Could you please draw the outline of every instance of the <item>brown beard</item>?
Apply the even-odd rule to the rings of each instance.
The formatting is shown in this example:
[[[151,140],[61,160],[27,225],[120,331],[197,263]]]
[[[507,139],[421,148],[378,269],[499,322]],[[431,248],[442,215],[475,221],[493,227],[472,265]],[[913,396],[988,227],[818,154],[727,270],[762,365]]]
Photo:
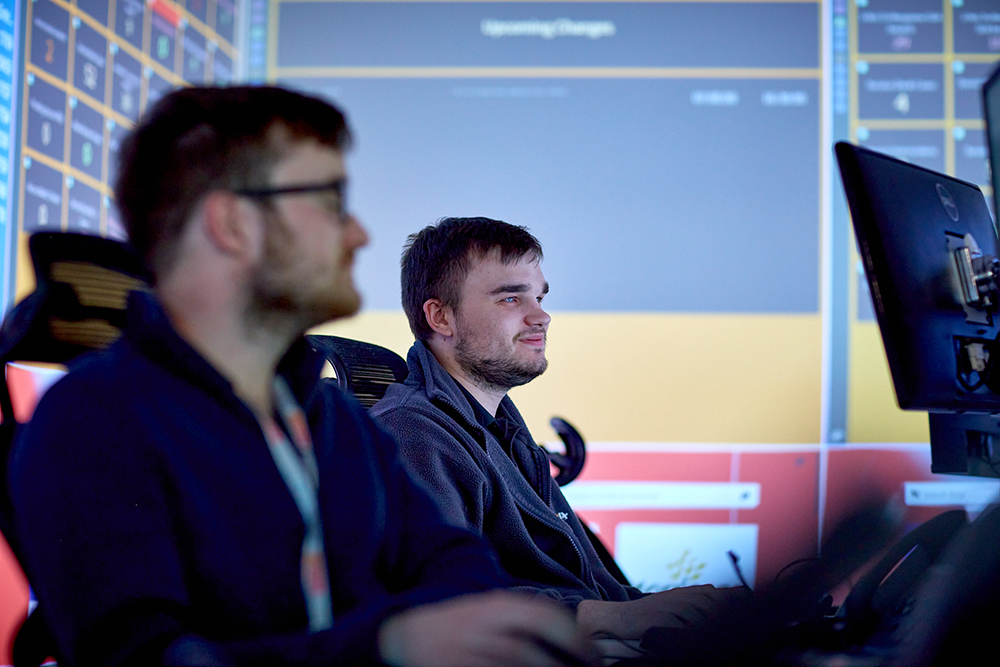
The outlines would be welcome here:
[[[484,389],[501,391],[505,392],[514,387],[526,384],[542,374],[547,369],[547,361],[543,356],[540,363],[530,366],[519,363],[514,358],[497,356],[484,358],[478,358],[465,339],[460,339],[456,345],[455,352],[456,360],[460,366],[478,386]]]
[[[356,313],[360,306],[360,298],[352,288],[353,299],[331,288],[320,294],[309,294],[288,278],[296,259],[291,252],[291,233],[282,219],[272,211],[264,211],[265,225],[264,256],[260,265],[251,278],[251,299],[248,309],[248,321],[265,325],[269,322],[282,322],[295,321],[302,330],[317,324]]]

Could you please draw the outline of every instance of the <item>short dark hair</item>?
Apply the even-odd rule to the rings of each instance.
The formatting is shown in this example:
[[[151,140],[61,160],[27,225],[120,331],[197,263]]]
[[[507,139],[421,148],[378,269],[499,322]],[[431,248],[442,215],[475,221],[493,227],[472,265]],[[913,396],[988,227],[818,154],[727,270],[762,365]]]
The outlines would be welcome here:
[[[495,251],[502,263],[513,264],[530,252],[539,262],[543,256],[541,244],[525,227],[483,217],[467,218],[445,218],[408,237],[401,260],[401,284],[402,304],[414,336],[419,340],[428,341],[433,333],[423,313],[423,304],[429,299],[438,299],[446,306],[457,308],[462,286],[473,261]]]
[[[352,140],[344,116],[338,109],[320,99],[276,87],[254,86],[180,88],[168,94],[149,110],[123,143],[119,155],[119,170],[115,189],[117,206],[132,244],[146,262],[155,280],[173,266],[179,241],[186,222],[200,199],[211,190],[265,187],[271,170],[289,146],[289,140],[308,139],[345,151]]]

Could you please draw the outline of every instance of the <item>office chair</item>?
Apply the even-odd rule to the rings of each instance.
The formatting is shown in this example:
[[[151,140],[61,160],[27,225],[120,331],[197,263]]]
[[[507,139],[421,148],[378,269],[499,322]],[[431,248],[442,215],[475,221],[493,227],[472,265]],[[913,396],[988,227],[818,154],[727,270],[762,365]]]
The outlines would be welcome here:
[[[36,279],[36,289],[16,305],[5,317],[0,328],[0,363],[5,370],[7,363],[18,361],[64,364],[84,352],[105,347],[117,338],[125,324],[125,308],[130,292],[147,288],[148,275],[140,259],[121,243],[112,240],[79,234],[46,232],[34,234],[29,240],[29,248]],[[3,419],[0,425],[0,529],[17,556],[19,549],[12,523],[12,508],[7,486],[7,463],[17,423],[7,379],[0,386],[0,409]],[[36,667],[55,653],[54,644],[40,613],[32,613],[17,633],[13,649],[15,667]]]
[[[354,395],[365,407],[369,408],[381,399],[390,384],[404,381],[408,373],[405,360],[393,351],[371,343],[329,335],[310,335],[306,337],[314,349],[324,354],[335,371],[337,384],[341,390]],[[557,471],[555,478],[558,485],[563,486],[574,480],[584,468],[586,452],[584,439],[574,426],[561,417],[553,417],[550,423],[565,445],[565,453],[545,451]],[[602,541],[582,520],[583,528],[602,562],[611,574],[622,584],[629,585],[628,580]]]
[[[4,319],[0,328],[0,364],[20,361],[64,364],[84,352],[105,347],[116,339],[125,323],[125,309],[129,293],[147,288],[148,275],[140,259],[121,243],[109,239],[79,234],[46,232],[34,234],[29,240],[29,248],[36,279],[35,290],[15,306]],[[7,449],[17,424],[8,385],[4,381],[0,386],[0,407],[3,435],[0,465],[6,466]],[[8,518],[6,488],[0,495],[0,523]]]

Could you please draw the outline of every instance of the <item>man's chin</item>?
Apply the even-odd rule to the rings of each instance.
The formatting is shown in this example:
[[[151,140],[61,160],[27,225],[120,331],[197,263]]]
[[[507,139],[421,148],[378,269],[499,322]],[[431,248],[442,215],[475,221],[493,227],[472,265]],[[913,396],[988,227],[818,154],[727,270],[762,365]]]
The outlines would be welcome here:
[[[526,385],[544,373],[547,368],[547,361],[543,360],[541,364],[530,366],[522,366],[515,371],[510,372],[508,376],[508,380],[511,384],[511,388]]]
[[[532,379],[544,373],[548,366],[548,362],[546,358],[544,348],[530,355],[530,357],[525,363],[520,366],[525,375],[531,375]]]
[[[347,318],[355,315],[360,311],[362,303],[361,297],[356,294],[351,298],[344,298],[332,303],[329,312],[330,316],[328,320]]]
[[[350,295],[342,295],[338,298],[331,298],[322,303],[317,303],[310,313],[305,317],[313,322],[310,326],[317,326],[329,322],[350,317],[358,313],[362,304],[361,297],[356,292]]]

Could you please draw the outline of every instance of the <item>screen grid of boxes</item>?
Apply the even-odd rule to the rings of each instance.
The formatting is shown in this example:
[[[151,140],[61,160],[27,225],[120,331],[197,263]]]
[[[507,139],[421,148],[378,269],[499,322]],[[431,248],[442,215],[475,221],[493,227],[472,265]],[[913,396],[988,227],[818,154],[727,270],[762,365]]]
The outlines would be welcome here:
[[[143,111],[168,91],[185,83],[231,83],[236,55],[236,0],[185,0],[175,3],[164,0],[36,0],[26,3],[25,70],[22,97],[19,228],[24,234],[39,231],[70,231],[117,238],[125,236],[114,207],[111,185],[115,181],[117,147]]]

